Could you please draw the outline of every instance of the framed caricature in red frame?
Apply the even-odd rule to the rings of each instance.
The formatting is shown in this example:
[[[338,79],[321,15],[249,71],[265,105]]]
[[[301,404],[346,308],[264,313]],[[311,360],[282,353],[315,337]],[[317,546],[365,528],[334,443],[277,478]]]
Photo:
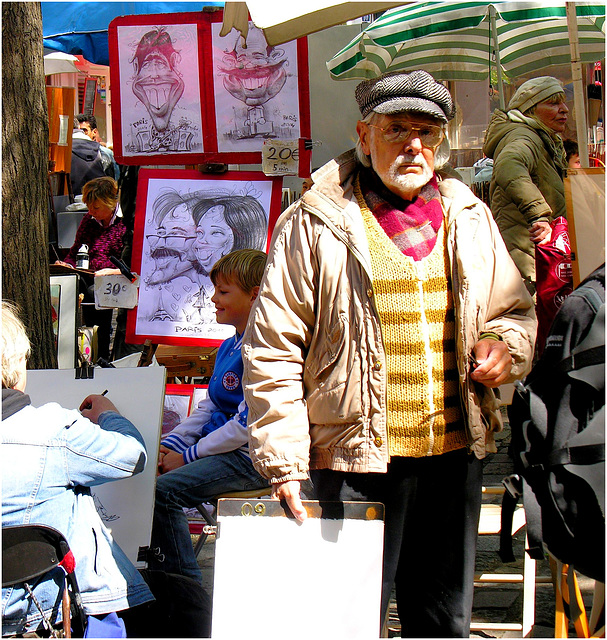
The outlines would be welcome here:
[[[202,36],[202,24],[199,13],[177,13],[173,14],[125,16],[113,19],[108,28],[111,84],[112,88],[112,123],[114,139],[114,151],[117,162],[128,165],[155,164],[196,164],[204,151],[204,114],[202,106],[207,100],[200,55]]]
[[[162,434],[164,436],[191,414],[194,389],[193,385],[185,384],[166,384],[163,409]]]
[[[210,162],[249,164],[261,163],[263,141],[271,138],[300,141],[303,154],[305,147],[303,141],[311,137],[307,40],[303,38],[275,47],[268,47],[262,32],[250,21],[246,48],[239,32],[233,29],[227,36],[219,36],[224,11],[126,16],[114,19],[109,26],[109,45],[113,108],[114,153],[118,163],[130,165],[189,165]]]
[[[127,343],[142,343],[148,339],[157,344],[204,346],[218,346],[235,332],[232,326],[218,324],[215,319],[215,309],[211,299],[214,289],[208,273],[218,258],[236,249],[251,248],[267,251],[272,230],[281,210],[282,178],[267,176],[260,172],[228,172],[221,174],[203,174],[194,170],[164,169],[143,169],[139,172],[131,269],[140,275],[138,306],[127,313]]]
[[[202,55],[205,62],[203,69],[208,95],[206,121],[205,153],[212,159],[230,163],[260,163],[263,142],[269,138],[284,140],[308,139],[311,135],[308,56],[307,39],[303,38],[276,46],[268,46],[263,32],[250,21],[245,48],[240,32],[234,29],[225,36],[219,36],[223,18],[223,10],[207,14],[208,19],[203,26]]]

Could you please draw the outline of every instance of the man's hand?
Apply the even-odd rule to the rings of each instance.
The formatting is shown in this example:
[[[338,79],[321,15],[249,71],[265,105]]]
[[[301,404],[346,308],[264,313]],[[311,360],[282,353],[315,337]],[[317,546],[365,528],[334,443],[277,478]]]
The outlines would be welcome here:
[[[530,237],[533,243],[543,245],[549,242],[551,238],[552,228],[549,222],[542,221],[538,221],[533,224],[529,229]]]
[[[161,475],[185,465],[182,453],[176,452],[161,445],[159,450],[158,471],[158,475]]]
[[[494,388],[499,386],[505,382],[509,375],[512,367],[512,359],[509,353],[507,345],[503,342],[489,338],[485,338],[478,341],[473,349],[474,356],[478,364],[473,369],[470,376],[473,381],[480,383],[490,388]]]
[[[307,518],[307,514],[300,497],[300,481],[292,480],[272,485],[272,498],[282,500],[284,499],[296,519],[302,522]]]
[[[90,395],[84,399],[79,408],[82,415],[95,423],[98,423],[99,415],[106,411],[113,411],[119,413],[114,404],[106,397],[102,395]]]

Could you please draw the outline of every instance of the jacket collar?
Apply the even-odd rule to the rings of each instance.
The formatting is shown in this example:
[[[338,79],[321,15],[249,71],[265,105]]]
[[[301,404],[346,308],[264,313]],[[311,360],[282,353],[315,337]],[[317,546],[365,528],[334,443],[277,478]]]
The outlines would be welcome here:
[[[3,420],[13,415],[26,406],[31,405],[31,400],[29,396],[17,390],[2,388],[2,420]]]

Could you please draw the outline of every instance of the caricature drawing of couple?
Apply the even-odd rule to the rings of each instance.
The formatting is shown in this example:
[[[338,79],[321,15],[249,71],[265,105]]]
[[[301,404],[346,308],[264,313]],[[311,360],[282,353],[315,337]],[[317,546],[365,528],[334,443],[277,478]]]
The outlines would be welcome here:
[[[205,324],[206,337],[226,339],[224,327],[215,323],[215,310],[211,298],[215,290],[209,274],[216,261],[224,255],[238,249],[249,248],[264,250],[267,242],[268,216],[259,199],[252,194],[252,184],[244,187],[245,194],[216,189],[191,191],[168,187],[162,188],[148,206],[142,257],[142,288],[147,304],[142,305],[141,291],[139,319],[156,325],[160,333],[164,334],[164,328],[158,327],[158,323],[172,323],[176,331],[186,335],[197,335]]]

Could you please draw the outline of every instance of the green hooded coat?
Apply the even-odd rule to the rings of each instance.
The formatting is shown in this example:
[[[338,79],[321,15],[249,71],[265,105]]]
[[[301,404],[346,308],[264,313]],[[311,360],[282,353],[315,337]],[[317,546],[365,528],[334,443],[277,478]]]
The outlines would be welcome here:
[[[493,115],[488,128],[483,149],[484,154],[494,160],[490,189],[491,209],[506,245],[526,284],[531,293],[535,293],[535,247],[529,236],[529,227],[539,221],[550,221],[560,216],[566,217],[566,209],[563,180],[563,171],[566,165],[561,139],[553,136],[535,119],[524,116],[514,109],[508,113],[497,109]]]

